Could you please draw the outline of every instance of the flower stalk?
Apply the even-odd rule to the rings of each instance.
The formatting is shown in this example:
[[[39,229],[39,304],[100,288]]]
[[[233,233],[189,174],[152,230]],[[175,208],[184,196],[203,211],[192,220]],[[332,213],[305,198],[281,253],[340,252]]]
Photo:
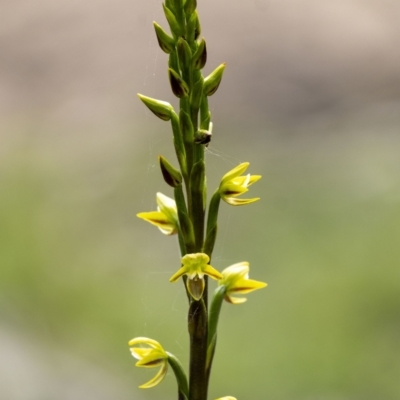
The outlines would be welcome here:
[[[156,195],[157,211],[139,213],[137,216],[155,226],[166,236],[177,236],[181,254],[180,265],[169,281],[174,282],[182,278],[189,303],[187,323],[190,341],[188,377],[178,359],[172,353],[166,352],[156,340],[141,337],[130,340],[132,355],[139,360],[136,367],[161,367],[155,377],[140,387],[148,388],[160,383],[166,375],[169,365],[174,372],[178,388],[178,400],[207,400],[209,382],[217,341],[218,324],[224,300],[233,304],[241,304],[245,299],[232,296],[232,294],[243,294],[267,286],[263,282],[253,281],[248,278],[249,267],[247,262],[238,263],[220,272],[210,264],[218,230],[218,216],[221,200],[232,206],[251,204],[260,198],[243,199],[238,197],[249,191],[248,187],[260,179],[259,175],[242,175],[250,164],[243,163],[226,173],[208,203],[207,198],[205,148],[211,143],[213,126],[208,97],[216,93],[222,81],[226,66],[223,62],[204,78],[202,73],[207,61],[207,48],[205,39],[200,37],[201,31],[196,0],[164,0],[163,9],[171,33],[166,32],[157,22],[153,23],[160,49],[168,55],[167,74],[177,107],[166,101],[155,99],[139,94],[140,99],[150,111],[163,121],[170,121],[178,168],[163,156],[159,156],[160,169],[165,182],[173,191],[173,199],[160,193]],[[209,306],[208,301],[209,277],[219,282]],[[231,395],[218,400],[235,400]]]

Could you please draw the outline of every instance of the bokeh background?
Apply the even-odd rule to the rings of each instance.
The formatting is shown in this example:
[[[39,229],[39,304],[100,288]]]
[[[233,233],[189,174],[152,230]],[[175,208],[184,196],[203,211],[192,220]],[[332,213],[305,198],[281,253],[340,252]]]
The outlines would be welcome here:
[[[400,392],[400,2],[394,0],[246,0],[199,0],[199,12],[209,52],[206,74],[222,62],[228,63],[223,83],[210,102],[214,118],[214,136],[207,153],[208,177],[211,192],[224,173],[242,161],[251,161],[250,172],[264,176],[250,191],[263,200],[244,208],[222,207],[220,230],[213,266],[220,268],[245,259],[251,263],[252,277],[269,282],[268,289],[252,294],[243,306],[224,306],[210,399],[231,394],[239,399],[310,400],[399,400]],[[152,336],[187,364],[186,305],[182,287],[167,280],[178,267],[177,243],[135,217],[137,212],[154,210],[156,191],[171,195],[158,170],[157,154],[173,159],[170,126],[152,116],[135,97],[138,92],[175,103],[166,78],[166,55],[158,48],[152,26],[153,19],[166,26],[159,0],[1,0],[0,61],[0,399],[5,400],[129,400],[176,399],[172,373],[155,389],[141,392],[136,387],[150,378],[154,371],[136,369],[126,343],[134,336]]]

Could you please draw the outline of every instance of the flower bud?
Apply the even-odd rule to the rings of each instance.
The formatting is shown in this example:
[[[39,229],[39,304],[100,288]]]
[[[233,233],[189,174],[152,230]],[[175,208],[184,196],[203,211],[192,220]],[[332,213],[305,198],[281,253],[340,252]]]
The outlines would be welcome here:
[[[174,4],[174,0],[165,0],[165,4],[167,8],[168,8],[173,12],[175,11]]]
[[[196,51],[193,56],[192,63],[193,67],[197,69],[201,69],[205,66],[207,59],[207,54],[206,43],[204,38],[203,37],[199,43],[198,42],[198,47]]]
[[[197,0],[186,0],[186,2],[184,6],[185,11],[187,15],[190,15],[196,10],[197,6]]]
[[[183,31],[176,18],[173,12],[164,4],[163,5],[164,13],[170,27],[171,31],[175,36],[179,37],[179,36],[183,35]]]
[[[174,50],[175,46],[175,40],[164,31],[162,27],[155,22],[153,22],[158,42],[160,47],[165,53],[169,54]]]
[[[174,94],[179,98],[185,97],[189,94],[189,89],[187,85],[178,73],[173,70],[173,69],[169,68],[168,71],[171,88]]]
[[[181,173],[170,164],[164,157],[160,156],[159,157],[160,167],[165,181],[168,185],[174,188],[182,184],[182,177]]]
[[[212,73],[205,78],[204,83],[204,92],[207,96],[211,96],[212,95],[216,92],[221,82],[224,71],[226,65],[227,64],[223,63],[215,69]]]
[[[164,101],[158,100],[145,96],[138,94],[138,96],[140,99],[156,116],[165,121],[167,121],[171,119],[171,113],[174,111],[172,105],[169,103]]]
[[[190,64],[192,56],[192,52],[189,45],[187,41],[181,37],[178,39],[177,46],[177,50],[180,64],[182,69],[190,66]]]
[[[201,28],[200,23],[196,9],[191,15],[188,21],[187,25],[187,29],[190,39],[193,40],[198,39],[201,33]]]

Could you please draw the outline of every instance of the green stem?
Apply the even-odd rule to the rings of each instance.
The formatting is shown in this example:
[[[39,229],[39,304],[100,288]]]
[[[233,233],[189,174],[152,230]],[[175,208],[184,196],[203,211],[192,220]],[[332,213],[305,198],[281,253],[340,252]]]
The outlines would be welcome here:
[[[207,352],[206,373],[207,381],[207,385],[209,384],[209,380],[210,376],[213,359],[214,357],[217,339],[217,330],[219,319],[220,313],[226,290],[225,286],[221,285],[215,290],[213,298],[211,303],[209,312],[208,329]]]
[[[218,188],[211,199],[208,212],[207,224],[206,237],[204,245],[203,252],[207,254],[211,258],[216,239],[218,227],[217,223],[219,210],[220,200],[220,196]]]
[[[207,311],[203,299],[199,301],[192,301],[192,302],[189,308],[188,319],[188,324],[190,339],[190,355],[189,400],[207,400],[207,392],[208,388],[206,371],[207,349],[207,330],[208,332]]]
[[[167,351],[168,358],[168,362],[172,369],[175,375],[177,381],[178,387],[178,400],[187,400],[189,397],[189,390],[188,381],[186,375],[183,370],[182,366],[177,358],[172,354],[168,352]]]

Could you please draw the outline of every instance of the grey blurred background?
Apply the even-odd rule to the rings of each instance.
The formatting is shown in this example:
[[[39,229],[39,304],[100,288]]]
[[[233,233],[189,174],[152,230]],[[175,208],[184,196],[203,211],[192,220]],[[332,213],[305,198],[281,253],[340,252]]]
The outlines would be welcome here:
[[[251,263],[251,277],[269,282],[268,289],[249,295],[249,302],[238,307],[224,305],[210,399],[232,394],[240,400],[398,400],[400,396],[400,156],[400,2],[395,0],[246,0],[197,1],[209,53],[206,74],[222,62],[228,63],[221,89],[210,99],[214,120],[214,138],[207,152],[208,178],[211,192],[225,172],[242,161],[251,161],[250,172],[264,176],[250,191],[262,201],[244,208],[222,207],[220,233],[213,264],[218,270],[244,259]],[[153,19],[167,27],[159,0],[68,0],[1,0],[0,52],[0,398],[6,400],[175,399],[175,385],[171,372],[162,384],[147,392],[136,389],[155,372],[136,369],[126,342],[134,336],[148,336],[158,340],[186,364],[188,356],[185,322],[186,304],[181,284],[168,284],[168,279],[177,268],[178,251],[175,238],[168,238],[135,217],[137,212],[154,210],[157,190],[171,196],[158,171],[157,154],[173,159],[170,126],[153,117],[136,98],[136,92],[176,103],[167,84],[165,54],[158,48],[152,26]]]

